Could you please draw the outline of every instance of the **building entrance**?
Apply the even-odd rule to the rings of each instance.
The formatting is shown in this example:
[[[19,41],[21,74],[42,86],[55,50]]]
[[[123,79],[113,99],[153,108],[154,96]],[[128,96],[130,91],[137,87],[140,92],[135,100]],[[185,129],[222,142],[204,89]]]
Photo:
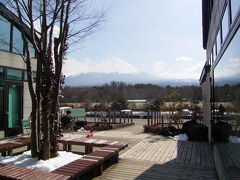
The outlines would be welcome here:
[[[13,136],[18,134],[21,133],[21,128],[22,110],[22,86],[21,84],[11,83],[6,83],[6,91],[5,95],[6,101],[5,110],[6,114],[5,119],[5,136]]]

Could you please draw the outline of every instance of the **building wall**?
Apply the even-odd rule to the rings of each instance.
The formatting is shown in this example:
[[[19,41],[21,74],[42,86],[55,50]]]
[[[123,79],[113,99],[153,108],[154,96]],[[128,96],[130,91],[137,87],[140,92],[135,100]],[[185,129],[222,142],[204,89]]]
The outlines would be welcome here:
[[[10,53],[4,51],[0,51],[0,66],[10,67],[13,68],[22,69],[26,70],[26,65],[21,56],[16,54]],[[28,88],[28,84],[29,83],[25,82],[23,84],[23,118],[25,119],[29,118],[29,116],[31,112],[31,99],[30,94]],[[31,60],[33,71],[36,71],[36,65],[37,67],[36,61],[37,63],[36,59]]]
[[[207,48],[207,59],[211,58],[212,48],[215,42],[215,38],[217,34],[216,33],[219,27],[219,22],[221,18],[221,14],[225,4],[226,0],[215,0],[211,16],[210,29],[208,37]]]
[[[240,165],[235,164],[240,157],[238,152],[240,152],[240,146],[233,144],[229,139],[228,135],[232,135],[240,137],[240,128],[238,125],[240,119],[239,104],[240,100],[238,94],[240,94],[240,53],[239,49],[240,41],[240,0],[215,0],[211,14],[206,51],[206,65],[211,65],[210,73],[207,74],[205,79],[201,77],[202,82],[201,83],[203,91],[203,99],[204,103],[203,107],[204,113],[204,124],[208,126],[210,139],[215,165],[219,179],[223,180],[232,178],[233,179],[239,179],[240,176],[231,172],[235,171],[240,173]],[[212,128],[216,130],[211,137],[211,130]],[[229,125],[233,129],[229,131]],[[203,0],[204,4],[208,0]],[[229,165],[230,160],[233,164]],[[209,82],[209,78],[211,78],[211,82]],[[215,126],[211,128],[211,124]],[[207,23],[209,22],[205,21],[203,22]],[[225,154],[227,151],[228,155]]]
[[[0,50],[0,66],[4,67],[21,69],[24,70],[26,70],[26,65],[21,56],[16,54],[3,51]],[[31,99],[30,94],[28,88],[28,84],[25,80],[25,82],[23,82],[23,119],[28,119],[30,115],[31,111]],[[36,59],[33,59],[32,62],[32,66],[34,72],[36,69]],[[4,139],[5,138],[4,133],[4,131],[0,131],[0,139]]]
[[[208,128],[208,139],[210,143],[211,141],[211,101],[210,103],[211,95],[210,74],[208,73],[205,81],[201,84],[202,88],[203,107],[203,124],[207,126]]]

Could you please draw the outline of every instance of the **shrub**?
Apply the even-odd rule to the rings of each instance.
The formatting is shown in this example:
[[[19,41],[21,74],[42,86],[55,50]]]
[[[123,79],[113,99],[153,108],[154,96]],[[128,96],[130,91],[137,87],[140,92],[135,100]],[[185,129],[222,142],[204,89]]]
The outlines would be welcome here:
[[[149,126],[147,125],[142,126],[144,127],[144,132],[147,133],[151,133],[156,134],[160,133],[161,129],[161,127],[154,125]]]
[[[228,139],[231,134],[232,130],[232,126],[229,123],[221,121],[218,121],[213,127],[213,139],[217,142],[228,142]]]

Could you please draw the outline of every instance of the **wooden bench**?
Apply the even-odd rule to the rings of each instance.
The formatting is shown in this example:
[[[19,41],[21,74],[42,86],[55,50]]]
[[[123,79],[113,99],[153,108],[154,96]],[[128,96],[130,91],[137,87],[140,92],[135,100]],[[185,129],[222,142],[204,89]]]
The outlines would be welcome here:
[[[101,175],[102,172],[100,160],[94,159],[88,159],[84,158],[86,159],[79,159],[72,162],[56,169],[51,173],[55,173],[70,176],[72,180],[73,179],[88,179],[85,177],[90,177],[92,178],[98,175]]]
[[[93,178],[94,177],[102,174],[103,170],[113,164],[118,162],[119,158],[119,151],[123,150],[129,143],[125,142],[101,140],[99,143],[99,139],[95,141],[88,141],[84,144],[92,144],[89,142],[95,142],[96,147],[105,146],[101,149],[90,153],[90,154],[86,155],[80,159],[74,161],[56,169],[50,173],[37,170],[29,169],[12,165],[0,164],[0,179],[26,180],[29,179],[39,180],[42,179],[53,180],[57,179],[61,180],[83,179]],[[32,141],[26,139],[18,140],[20,142],[27,144]],[[82,141],[87,139],[78,139],[78,141],[73,142],[81,142],[81,145],[83,145]]]
[[[4,164],[0,164],[0,179],[3,180],[33,180],[31,179],[38,180],[70,180],[71,178],[71,177],[66,175],[49,172],[46,172],[32,169],[28,169],[26,168],[13,165]]]
[[[119,158],[119,151],[123,148],[109,146],[105,147],[100,150],[95,151],[87,155],[86,155],[80,159],[74,161],[57,169],[51,172],[70,176],[71,176],[72,179],[85,179],[92,178],[96,176],[101,175],[104,169],[105,169],[111,165],[118,162]]]
[[[85,154],[88,154],[93,152],[93,147],[100,147],[109,146],[114,145],[112,146],[119,147],[121,151],[122,150],[128,146],[128,142],[113,141],[105,140],[100,140],[89,138],[60,138],[57,142],[63,144],[63,150],[66,151],[71,151],[72,149],[72,145],[80,145],[85,146]]]
[[[14,141],[10,141],[5,143],[0,143],[0,151],[3,157],[4,156],[12,156],[12,151],[15,149],[22,147],[27,146],[27,149],[30,150],[31,143],[31,139],[29,138],[21,138]]]

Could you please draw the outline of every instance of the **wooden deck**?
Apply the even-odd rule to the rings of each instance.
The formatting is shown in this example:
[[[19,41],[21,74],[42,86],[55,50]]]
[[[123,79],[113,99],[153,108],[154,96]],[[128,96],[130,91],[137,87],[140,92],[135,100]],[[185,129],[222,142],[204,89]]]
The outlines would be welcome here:
[[[118,163],[105,170],[101,176],[94,178],[94,180],[132,180],[130,179],[141,180],[155,179],[162,180],[190,180],[194,179],[198,180],[215,180],[217,177],[213,163],[213,161],[208,143],[204,142],[177,141],[173,139],[167,138],[160,136],[155,136],[148,134],[139,131],[139,126],[135,132],[133,127],[125,132],[124,129],[115,131],[116,130],[96,133],[95,136],[113,138],[118,137],[122,139],[130,140],[129,147],[124,153],[120,155],[120,159]],[[131,147],[131,141],[135,140],[139,142]]]
[[[239,180],[240,178],[240,144],[228,143],[218,143],[217,146],[218,150],[220,154],[220,156],[224,166],[224,168],[229,179],[230,180]]]
[[[211,168],[207,167],[200,166],[184,165],[163,165],[161,164],[144,161],[125,159],[121,159],[119,163],[112,166],[106,170],[104,171],[103,175],[98,177],[94,178],[94,180],[150,180],[148,179],[155,180],[217,180],[215,170],[212,166]]]
[[[120,158],[125,159],[133,159],[154,162],[156,162],[160,164],[183,164],[190,165],[188,164],[201,166],[212,167],[213,166],[213,162],[208,144],[204,142],[197,142],[181,141],[177,141],[173,140],[152,142],[146,141],[143,140],[132,148],[122,155],[121,154]]]

